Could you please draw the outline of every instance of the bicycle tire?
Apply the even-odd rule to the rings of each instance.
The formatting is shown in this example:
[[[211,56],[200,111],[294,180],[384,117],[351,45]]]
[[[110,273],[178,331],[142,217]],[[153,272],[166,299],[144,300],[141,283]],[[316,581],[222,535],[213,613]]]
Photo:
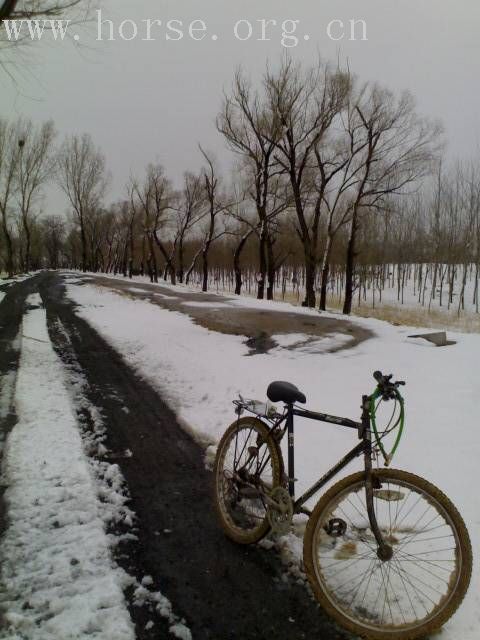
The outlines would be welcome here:
[[[254,417],[244,417],[231,424],[223,436],[218,446],[214,465],[215,503],[220,522],[227,536],[237,543],[244,544],[253,544],[262,539],[271,530],[267,515],[267,506],[259,495],[252,495],[250,499],[241,495],[240,483],[233,480],[233,473],[245,468],[247,456],[236,461],[228,457],[231,445],[240,444],[244,438],[243,448],[247,453],[249,448],[257,449],[251,463],[257,458],[257,470],[262,468],[258,466],[259,461],[265,465],[266,473],[262,475],[261,481],[273,488],[281,484],[283,473],[283,459],[279,446],[269,432],[268,428],[261,420]],[[250,475],[252,482],[256,481],[255,473]],[[240,467],[243,461],[244,467]]]
[[[467,529],[456,507],[436,486],[413,474],[391,468],[373,471],[376,484],[374,504],[378,522],[387,543],[393,548],[392,560],[382,562],[376,555],[377,546],[366,513],[364,485],[365,471],[350,475],[333,486],[319,500],[308,522],[304,539],[304,565],[310,584],[322,608],[344,628],[369,640],[415,640],[438,630],[457,610],[469,586],[472,568],[472,549]],[[383,586],[384,599],[381,615],[376,607]],[[417,504],[425,508],[425,515],[418,516]],[[441,596],[437,604],[433,600],[436,589]],[[429,597],[435,605],[430,611],[427,607]],[[416,555],[412,546],[415,541],[418,547]],[[397,592],[393,587],[393,582],[399,587]],[[445,581],[444,592],[439,589]]]

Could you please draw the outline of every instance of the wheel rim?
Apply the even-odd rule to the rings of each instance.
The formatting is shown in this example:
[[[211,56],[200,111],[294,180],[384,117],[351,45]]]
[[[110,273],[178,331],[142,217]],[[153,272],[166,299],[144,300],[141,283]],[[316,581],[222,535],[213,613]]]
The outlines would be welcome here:
[[[252,536],[263,530],[266,524],[267,504],[259,489],[262,488],[267,491],[277,484],[277,474],[270,443],[255,425],[243,425],[233,431],[230,437],[224,444],[220,456],[217,471],[217,492],[219,507],[229,527],[241,535],[247,533]]]
[[[376,541],[370,527],[366,508],[364,483],[360,480],[333,496],[318,520],[313,538],[313,559],[316,576],[321,589],[333,607],[352,622],[367,629],[393,633],[422,626],[440,614],[450,601],[460,581],[463,558],[456,528],[449,514],[434,497],[415,485],[400,479],[382,476],[380,489],[374,490],[374,505],[378,523],[386,542],[393,550],[392,560],[383,562],[378,558]],[[345,532],[339,521],[346,524]]]

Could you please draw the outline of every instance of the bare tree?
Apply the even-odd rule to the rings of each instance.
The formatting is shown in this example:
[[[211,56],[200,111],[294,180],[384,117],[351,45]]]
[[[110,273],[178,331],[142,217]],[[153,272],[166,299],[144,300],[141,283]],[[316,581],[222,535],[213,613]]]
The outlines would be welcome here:
[[[442,131],[440,126],[418,116],[412,96],[407,91],[397,98],[387,90],[375,85],[362,87],[352,107],[354,116],[349,120],[353,132],[365,142],[359,161],[359,167],[353,200],[346,263],[345,297],[343,311],[346,315],[351,312],[354,283],[354,273],[357,235],[361,222],[361,212],[367,210],[381,211],[386,201],[395,195],[400,195],[416,184],[432,170],[432,162],[439,147]]]
[[[166,231],[168,220],[167,213],[171,207],[172,190],[170,182],[166,176],[162,166],[150,164],[147,168],[147,174],[142,187],[137,181],[133,180],[133,190],[142,208],[144,219],[143,225],[148,244],[149,254],[147,261],[151,280],[158,281],[157,266],[153,242],[165,260],[165,277],[169,272],[172,285],[176,283],[176,277],[174,255],[168,253],[165,242],[159,235],[160,230]]]
[[[222,133],[231,149],[242,157],[243,161],[241,168],[244,174],[245,188],[246,195],[254,202],[258,218],[259,268],[257,286],[257,299],[263,299],[268,275],[267,299],[273,298],[273,280],[272,276],[275,272],[273,253],[272,225],[275,219],[288,205],[288,193],[279,179],[279,175],[283,170],[274,157],[276,146],[281,137],[281,129],[278,119],[272,116],[267,104],[263,104],[257,92],[253,91],[250,81],[240,70],[236,72],[230,96],[225,96],[221,113],[217,118],[217,129]],[[237,248],[242,249],[249,233]]]
[[[5,262],[6,270],[9,276],[14,275],[14,257],[13,234],[11,223],[12,210],[11,207],[16,191],[17,186],[16,181],[20,159],[21,149],[21,140],[19,137],[18,125],[12,124],[0,118],[0,205],[1,227],[6,247],[6,258]]]
[[[18,66],[19,61],[26,63],[28,59],[20,55],[19,46],[32,45],[36,39],[35,34],[42,35],[49,31],[53,33],[56,39],[58,32],[62,33],[62,38],[75,35],[71,27],[75,25],[80,25],[91,19],[92,14],[91,10],[92,0],[0,0],[0,68],[15,82],[15,76],[11,70]]]
[[[211,247],[213,243],[225,234],[225,229],[218,229],[218,220],[227,210],[233,206],[234,202],[228,202],[225,194],[220,191],[220,180],[218,176],[212,159],[200,146],[199,148],[206,162],[206,166],[203,171],[205,196],[207,209],[207,225],[204,234],[201,248],[202,262],[202,291],[206,292],[208,288],[208,258]]]
[[[32,226],[42,188],[51,177],[54,165],[54,160],[52,150],[55,133],[53,124],[50,120],[39,127],[34,127],[30,121],[25,122],[19,121],[19,140],[20,152],[17,173],[17,198],[21,219],[22,230],[25,238],[24,270],[29,271],[31,258]]]
[[[202,175],[196,175],[189,172],[184,173],[183,189],[180,191],[178,206],[172,206],[172,211],[176,214],[175,223],[176,230],[173,244],[173,248],[177,253],[178,259],[176,260],[177,276],[179,282],[183,283],[185,274],[184,255],[184,245],[187,234],[200,223],[207,213],[205,206],[205,199],[206,195],[203,186]]]
[[[59,153],[58,160],[58,183],[68,198],[79,226],[82,249],[82,270],[86,271],[88,266],[87,243],[87,216],[98,210],[106,188],[105,165],[105,159],[101,152],[95,148],[89,133],[81,136],[72,136],[66,139]]]
[[[43,243],[47,256],[49,268],[56,269],[61,265],[61,256],[65,240],[66,230],[65,220],[59,216],[51,215],[44,218],[41,223]]]
[[[88,4],[88,0],[3,0],[0,3],[0,22],[9,19],[15,20],[39,18],[53,18],[62,15],[65,11],[81,4]]]
[[[306,71],[289,59],[284,59],[278,72],[267,71],[264,82],[271,119],[281,128],[281,136],[275,142],[275,159],[289,178],[297,220],[297,231],[303,247],[305,263],[305,295],[304,306],[314,307],[315,303],[315,283],[318,258],[318,242],[322,200],[322,193],[315,184],[315,174],[314,167],[315,151],[326,139],[333,124],[344,108],[350,89],[351,83],[349,75],[319,62],[317,66]]]

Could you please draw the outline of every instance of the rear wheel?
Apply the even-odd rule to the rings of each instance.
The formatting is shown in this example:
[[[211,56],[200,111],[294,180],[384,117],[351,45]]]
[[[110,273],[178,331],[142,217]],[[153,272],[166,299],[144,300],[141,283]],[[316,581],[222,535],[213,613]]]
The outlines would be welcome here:
[[[227,429],[218,446],[214,469],[216,506],[222,526],[228,536],[236,542],[243,544],[256,543],[268,533],[270,526],[267,516],[268,505],[265,497],[276,487],[280,485],[283,472],[283,465],[281,453],[277,444],[266,425],[259,419],[252,417],[245,417],[236,421]]]
[[[309,580],[322,607],[344,627],[356,634],[374,640],[410,640],[423,637],[440,628],[458,608],[468,588],[472,565],[471,545],[465,525],[456,508],[442,492],[429,482],[412,474],[396,470],[384,469],[374,471],[374,506],[377,520],[384,539],[394,552],[391,560],[383,561],[377,557],[377,544],[369,523],[365,498],[364,472],[351,475],[333,486],[320,500],[309,519],[304,540],[304,563]]]

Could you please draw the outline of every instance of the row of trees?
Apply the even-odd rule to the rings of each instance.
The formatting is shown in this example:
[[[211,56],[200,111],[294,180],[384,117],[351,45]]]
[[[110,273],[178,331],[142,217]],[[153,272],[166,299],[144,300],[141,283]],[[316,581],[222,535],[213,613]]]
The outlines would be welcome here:
[[[244,270],[254,271],[258,298],[273,298],[279,272],[301,274],[305,306],[326,308],[328,292],[341,273],[344,312],[349,314],[364,265],[430,263],[434,290],[443,277],[444,264],[460,264],[466,277],[469,264],[479,264],[479,175],[475,163],[446,170],[441,165],[441,126],[417,115],[413,99],[407,92],[397,96],[378,85],[362,84],[346,70],[320,63],[306,70],[285,57],[277,70],[267,68],[260,87],[255,87],[246,75],[238,70],[216,120],[217,129],[235,155],[234,177],[227,181],[211,154],[199,147],[204,166],[198,173],[186,172],[182,184],[174,187],[161,166],[148,164],[143,176],[131,176],[121,200],[105,207],[106,161],[88,134],[69,137],[56,149],[52,123],[36,126],[26,121],[0,122],[0,173],[1,255],[7,272],[39,266],[65,266],[96,271],[149,274],[152,281],[167,277],[172,283],[188,281],[199,271],[203,290],[207,289],[212,267],[231,268],[236,293],[241,293]],[[40,214],[42,189],[49,180],[55,180],[65,193],[69,206],[69,219]]]

